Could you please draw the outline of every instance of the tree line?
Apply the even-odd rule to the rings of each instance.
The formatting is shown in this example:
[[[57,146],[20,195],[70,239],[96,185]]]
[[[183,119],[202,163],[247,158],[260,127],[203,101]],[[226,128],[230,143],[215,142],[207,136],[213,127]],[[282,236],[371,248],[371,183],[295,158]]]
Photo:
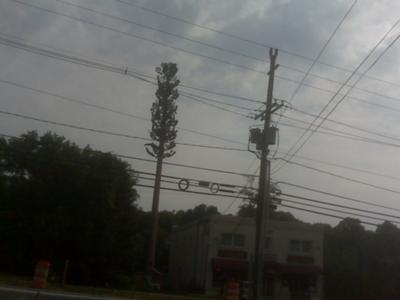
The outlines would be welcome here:
[[[60,281],[65,261],[70,261],[67,283],[76,284],[128,288],[133,287],[135,276],[145,271],[145,261],[151,225],[151,215],[140,208],[137,203],[139,196],[135,188],[137,181],[136,174],[129,164],[110,153],[99,152],[89,147],[82,148],[62,137],[52,133],[40,135],[33,131],[16,138],[0,138],[0,272],[18,275],[32,276],[37,259],[48,259],[52,264],[50,276],[51,280]],[[400,229],[388,222],[381,224],[373,231],[365,229],[357,219],[347,218],[334,227],[324,224],[315,225],[324,227],[324,289],[326,299],[400,299],[400,237]],[[160,211],[156,266],[164,275],[168,272],[169,238],[174,228],[205,216],[219,213],[216,207],[202,204],[190,210]],[[289,213],[273,211],[271,218],[291,222],[301,222]],[[250,202],[242,205],[237,215],[254,217],[254,208]]]

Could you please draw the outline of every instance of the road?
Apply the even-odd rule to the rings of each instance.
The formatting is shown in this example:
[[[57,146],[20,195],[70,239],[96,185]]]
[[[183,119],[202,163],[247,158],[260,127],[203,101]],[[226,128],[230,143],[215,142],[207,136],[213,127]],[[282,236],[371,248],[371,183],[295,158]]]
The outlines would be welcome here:
[[[40,291],[32,289],[1,286],[0,287],[0,299],[9,300],[124,300],[121,298],[115,298],[95,296],[90,296],[75,294],[64,293],[45,291]]]

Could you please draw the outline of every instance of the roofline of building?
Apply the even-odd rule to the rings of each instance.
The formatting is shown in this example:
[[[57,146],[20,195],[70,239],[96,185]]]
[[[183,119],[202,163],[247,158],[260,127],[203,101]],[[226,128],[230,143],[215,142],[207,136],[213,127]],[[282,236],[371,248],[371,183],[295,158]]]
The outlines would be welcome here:
[[[178,232],[200,224],[209,223],[214,222],[212,223],[217,223],[222,220],[224,223],[229,222],[229,223],[245,225],[250,226],[254,226],[255,222],[254,218],[229,215],[214,214],[207,216],[173,229],[173,232]],[[272,220],[267,221],[274,223],[274,228],[278,227],[280,228],[291,229],[295,228],[314,232],[320,232],[324,229],[320,227],[313,224],[297,222],[288,221]]]

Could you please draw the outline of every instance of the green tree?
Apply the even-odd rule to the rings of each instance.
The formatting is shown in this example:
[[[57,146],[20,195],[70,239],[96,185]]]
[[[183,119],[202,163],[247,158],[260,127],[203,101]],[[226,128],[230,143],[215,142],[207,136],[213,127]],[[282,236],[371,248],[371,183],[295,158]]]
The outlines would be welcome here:
[[[239,207],[239,211],[238,209],[237,215],[241,217],[246,217],[255,218],[256,214],[255,198],[249,198],[251,199],[244,201]],[[273,220],[289,222],[301,222],[301,221],[294,217],[290,212],[286,212],[278,211],[273,207],[274,208],[269,211],[270,215],[270,218]]]
[[[7,197],[1,198],[0,209],[10,217],[1,219],[0,233],[4,242],[0,254],[0,268],[4,271],[26,274],[31,274],[35,261],[44,258],[52,261],[52,273],[59,276],[65,259],[70,259],[70,273],[69,280],[78,283],[96,284],[115,283],[120,276],[132,276],[135,269],[136,259],[133,254],[141,250],[137,237],[141,227],[136,224],[138,212],[135,204],[137,194],[134,188],[135,178],[128,164],[108,153],[102,153],[87,147],[83,149],[60,136],[50,133],[40,136],[35,132],[30,132],[18,138],[1,141],[1,152],[0,169],[7,184]]]
[[[163,159],[174,155],[175,140],[177,133],[176,126],[178,122],[176,118],[177,107],[176,100],[179,96],[177,88],[180,82],[177,78],[178,69],[176,64],[172,63],[162,63],[161,66],[156,68],[158,88],[155,94],[157,99],[153,104],[151,109],[152,117],[152,128],[150,135],[154,142],[146,144],[146,152],[157,159],[155,182],[153,193],[152,212],[152,229],[149,246],[148,257],[148,272],[150,276],[154,269],[156,254],[156,247],[158,228],[158,213],[162,167]]]
[[[325,261],[324,265],[325,279],[325,291],[328,299],[369,299],[368,292],[368,287],[366,284],[366,278],[371,275],[368,270],[369,266],[366,262],[370,257],[368,258],[370,242],[372,237],[371,233],[367,232],[361,224],[359,220],[351,218],[346,218],[340,222],[337,226],[332,229],[325,232],[324,257]]]

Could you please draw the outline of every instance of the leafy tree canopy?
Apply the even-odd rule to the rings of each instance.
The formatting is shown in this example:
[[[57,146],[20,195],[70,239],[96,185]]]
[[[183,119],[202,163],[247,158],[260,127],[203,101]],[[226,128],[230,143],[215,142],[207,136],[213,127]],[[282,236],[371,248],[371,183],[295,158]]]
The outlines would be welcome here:
[[[135,237],[140,226],[135,223],[137,194],[134,188],[135,179],[127,163],[108,153],[102,153],[87,147],[83,149],[62,137],[52,133],[47,133],[41,136],[32,131],[17,138],[0,140],[0,192],[8,197],[1,197],[0,212],[6,218],[1,218],[0,230],[4,246],[0,252],[0,262],[2,269],[20,273],[30,273],[37,259],[49,259],[53,264],[54,271],[61,267],[66,259],[70,260],[71,281],[91,283],[111,282],[116,274],[132,274],[135,264],[132,255],[136,251],[138,246],[135,242]]]

